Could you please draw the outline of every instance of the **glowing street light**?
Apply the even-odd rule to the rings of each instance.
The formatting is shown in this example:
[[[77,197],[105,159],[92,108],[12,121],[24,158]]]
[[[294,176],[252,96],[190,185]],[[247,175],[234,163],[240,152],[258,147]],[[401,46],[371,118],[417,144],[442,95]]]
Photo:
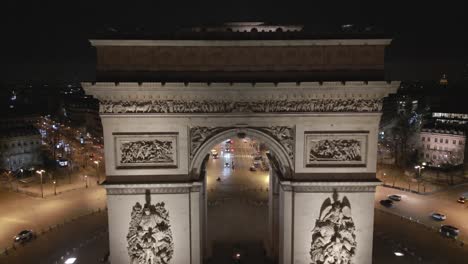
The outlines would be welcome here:
[[[395,250],[394,255],[400,257],[404,256],[404,253],[397,251],[396,252]]]
[[[98,184],[100,183],[100,179],[99,166],[99,161],[95,160],[94,162],[96,165],[96,172],[98,179]]]
[[[87,175],[83,176],[85,177],[85,180],[86,188],[88,188],[88,176]]]
[[[74,264],[76,262],[77,258],[73,257],[69,258],[63,263],[66,264]]]
[[[57,195],[56,190],[56,180],[53,181],[54,187],[54,195]]]
[[[41,191],[41,197],[44,198],[43,191],[43,172],[44,174],[45,170],[37,170],[36,173],[40,174]]]

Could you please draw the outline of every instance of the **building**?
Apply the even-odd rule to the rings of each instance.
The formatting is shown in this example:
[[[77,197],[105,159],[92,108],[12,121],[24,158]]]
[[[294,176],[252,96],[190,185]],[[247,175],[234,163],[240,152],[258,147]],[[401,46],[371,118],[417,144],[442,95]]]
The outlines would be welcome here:
[[[434,122],[435,126],[445,126],[456,127],[461,129],[465,129],[468,128],[468,113],[440,112],[433,112],[432,114],[432,118]]]
[[[64,98],[62,110],[64,115],[73,127],[81,131],[84,137],[86,135],[90,137],[96,138],[97,140],[101,139],[102,135],[102,127],[101,120],[99,114],[99,102],[89,96],[69,96]]]
[[[97,52],[96,83],[82,83],[85,93],[99,99],[104,136],[107,200],[109,222],[110,262],[114,264],[136,263],[143,254],[162,263],[181,264],[199,264],[212,257],[216,243],[226,241],[211,241],[206,229],[220,226],[208,220],[206,166],[211,149],[224,139],[235,137],[253,137],[265,143],[271,151],[268,157],[272,167],[269,171],[268,218],[260,226],[265,227],[265,238],[260,243],[269,257],[279,264],[310,263],[320,258],[333,259],[342,263],[372,263],[375,190],[380,183],[376,178],[377,140],[382,98],[396,91],[400,82],[385,81],[384,60],[385,48],[392,40],[380,35],[338,34],[317,35],[310,32],[261,31],[249,24],[245,30],[197,31],[172,36],[120,37],[90,40]],[[344,219],[345,227],[333,227],[331,219]],[[326,247],[321,241],[335,237]],[[158,233],[158,242],[153,240],[151,233]],[[156,153],[150,157],[142,152]],[[329,248],[340,248],[330,253]]]
[[[462,131],[436,129],[422,129],[420,134],[421,144],[421,151],[420,156],[422,160],[432,167],[454,166],[463,165],[466,140],[466,134]]]
[[[37,129],[31,126],[24,127],[16,127],[0,130],[0,164],[1,168],[14,171],[21,169],[27,169],[42,164],[41,147],[41,136]]]

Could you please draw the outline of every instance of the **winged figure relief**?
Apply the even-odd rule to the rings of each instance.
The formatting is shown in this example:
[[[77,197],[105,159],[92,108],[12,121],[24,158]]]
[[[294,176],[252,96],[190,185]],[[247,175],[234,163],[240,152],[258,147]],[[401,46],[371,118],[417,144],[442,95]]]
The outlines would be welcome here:
[[[348,199],[345,195],[340,201],[336,189],[333,194],[332,199],[328,198],[324,201],[320,209],[319,219],[316,220],[314,229],[312,231],[312,238],[310,254],[311,258],[311,264],[353,264],[352,258],[355,254],[357,243],[356,244],[355,226],[351,214],[351,206]]]

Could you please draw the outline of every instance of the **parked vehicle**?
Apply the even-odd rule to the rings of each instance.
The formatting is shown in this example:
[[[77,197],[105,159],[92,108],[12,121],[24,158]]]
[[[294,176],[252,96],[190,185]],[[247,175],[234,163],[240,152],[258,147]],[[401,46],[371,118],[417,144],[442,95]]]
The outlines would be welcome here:
[[[230,163],[226,162],[224,165],[224,167],[229,168],[230,167]]]
[[[446,236],[449,237],[455,238],[456,237],[459,235],[459,229],[453,226],[449,225],[442,225],[439,231]]]
[[[251,166],[250,166],[249,170],[252,171],[256,171],[256,167],[253,165]]]
[[[434,213],[431,215],[433,219],[440,221],[442,221],[446,219],[446,216],[443,214],[438,213]]]
[[[32,230],[24,230],[20,232],[14,237],[14,242],[19,243],[24,243],[30,241],[34,236],[34,234]]]
[[[388,198],[394,201],[401,201],[402,197],[400,195],[392,194],[394,195],[389,195]]]
[[[466,200],[467,199],[463,196],[462,196],[458,198],[457,202],[460,203],[464,204]]]
[[[388,199],[384,199],[386,200],[382,200],[381,199],[380,204],[386,207],[392,207],[393,205],[393,201]]]

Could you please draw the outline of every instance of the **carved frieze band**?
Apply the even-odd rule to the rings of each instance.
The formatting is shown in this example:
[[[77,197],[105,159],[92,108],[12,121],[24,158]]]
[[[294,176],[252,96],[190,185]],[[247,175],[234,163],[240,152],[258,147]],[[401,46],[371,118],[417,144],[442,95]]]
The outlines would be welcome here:
[[[273,126],[271,127],[254,127],[252,128],[258,130],[267,134],[273,138],[285,148],[290,159],[293,160],[294,158],[294,131],[293,127],[281,126]],[[223,131],[230,129],[230,127],[190,127],[190,157],[192,160],[195,154],[201,146],[204,143],[210,138],[215,135]]]
[[[191,187],[176,187],[178,188],[170,187],[147,188],[108,188],[107,191],[107,195],[125,195],[144,194],[148,192],[155,194],[157,193],[162,194],[179,194],[193,192],[198,192],[202,189],[201,188],[200,186],[195,186]]]
[[[339,192],[375,192],[376,186],[372,185],[354,186],[297,186],[285,185],[281,185],[282,189],[285,191],[303,192],[314,193],[319,193],[332,192],[335,190]]]
[[[196,101],[174,100],[124,101],[100,101],[100,113],[237,113],[256,113],[307,112],[380,112],[382,105],[382,99],[365,99],[351,98],[349,99],[318,99],[296,100],[274,100],[252,101],[247,102],[237,101],[202,100]]]

